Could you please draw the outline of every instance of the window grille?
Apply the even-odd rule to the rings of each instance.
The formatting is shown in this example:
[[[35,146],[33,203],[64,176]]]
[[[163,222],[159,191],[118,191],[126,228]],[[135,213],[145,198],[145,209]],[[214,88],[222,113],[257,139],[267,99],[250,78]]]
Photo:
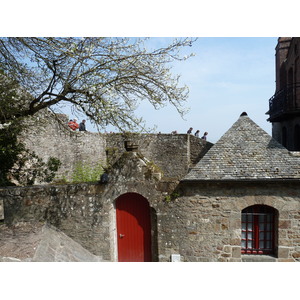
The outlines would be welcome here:
[[[274,254],[275,228],[275,211],[273,208],[263,205],[255,205],[242,210],[242,231],[241,248],[243,254]]]

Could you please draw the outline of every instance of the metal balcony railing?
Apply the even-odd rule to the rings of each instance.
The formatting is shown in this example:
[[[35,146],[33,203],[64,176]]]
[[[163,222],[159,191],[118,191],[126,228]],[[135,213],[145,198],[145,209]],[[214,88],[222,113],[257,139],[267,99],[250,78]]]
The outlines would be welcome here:
[[[285,114],[295,113],[300,111],[300,83],[297,83],[293,84],[287,85],[287,87],[279,91],[272,96],[269,100],[269,110],[268,114],[270,115],[270,120],[281,116]]]

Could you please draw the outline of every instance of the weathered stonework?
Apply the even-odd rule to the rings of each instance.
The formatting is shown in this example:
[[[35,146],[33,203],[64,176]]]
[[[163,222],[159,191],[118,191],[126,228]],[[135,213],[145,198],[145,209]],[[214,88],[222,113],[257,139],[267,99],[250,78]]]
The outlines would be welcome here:
[[[170,261],[171,254],[180,254],[182,261],[227,261],[231,262],[242,261],[249,261],[249,256],[241,254],[241,211],[246,207],[256,204],[263,204],[271,206],[278,210],[278,240],[277,253],[274,258],[259,256],[260,261],[300,261],[300,190],[299,185],[293,183],[287,184],[270,183],[254,184],[249,183],[197,184],[179,184],[182,196],[169,202],[165,202],[165,195],[175,188],[175,183],[160,182],[153,180],[147,181],[143,180],[139,181],[128,177],[127,182],[114,181],[107,185],[95,184],[87,184],[52,186],[39,186],[28,188],[6,188],[0,190],[0,196],[4,201],[6,216],[5,223],[12,225],[21,222],[39,221],[48,222],[62,231],[96,256],[101,256],[106,261],[117,261],[115,221],[115,198],[129,191],[139,193],[148,199],[152,210],[153,242],[154,261]],[[286,196],[291,189],[295,194],[291,197]],[[250,262],[255,259],[250,255]]]
[[[213,144],[204,141],[192,135],[182,134],[170,135],[172,134],[144,134],[132,133],[128,134],[114,133],[107,134],[99,133],[73,131],[66,126],[67,121],[66,116],[62,115],[63,125],[49,117],[26,130],[23,135],[22,139],[28,148],[33,151],[46,162],[51,156],[59,159],[62,164],[57,173],[56,179],[64,179],[70,181],[78,163],[88,166],[96,166],[100,164],[103,166],[111,165],[119,159],[126,150],[124,144],[125,141],[131,140],[145,157],[160,168],[164,177],[177,180],[182,178],[188,171],[208,150]]]
[[[52,262],[54,261],[61,262],[91,261],[92,262],[103,261],[101,257],[98,257],[92,254],[65,234],[54,227],[42,222],[21,222],[12,226],[0,226],[0,261],[15,261]]]
[[[249,206],[257,204],[267,205],[275,208],[279,211],[278,222],[278,252],[273,260],[281,261],[283,259],[298,261],[297,255],[299,254],[299,230],[300,190],[297,183],[284,184],[274,183],[262,183],[258,184],[238,182],[227,182],[222,184],[218,183],[206,183],[188,184],[181,188],[184,192],[184,196],[169,204],[173,221],[171,228],[181,235],[175,239],[181,242],[174,243],[173,252],[179,253],[183,256],[185,261],[242,261],[241,248],[241,213],[243,209]],[[289,190],[294,190],[295,193],[293,197],[285,197]],[[176,222],[179,218],[182,222]],[[291,224],[295,225],[291,229]]]
[[[45,161],[51,156],[59,158],[63,164],[56,178],[71,179],[77,163],[94,166],[99,163],[111,166],[106,170],[107,180],[93,183],[40,185],[29,187],[12,187],[0,188],[0,261],[118,261],[120,239],[126,236],[118,231],[117,218],[119,200],[127,202],[123,196],[134,197],[134,209],[139,206],[139,198],[148,208],[140,213],[139,217],[149,220],[150,226],[142,232],[151,236],[151,261],[214,262],[300,262],[300,152],[290,152],[279,143],[282,139],[283,127],[290,128],[290,136],[287,140],[288,149],[299,150],[297,119],[289,123],[283,119],[273,119],[273,138],[256,125],[244,112],[240,117],[214,146],[190,134],[106,134],[72,131],[66,126],[67,120],[60,124],[56,122],[42,122],[40,127],[30,126],[23,136],[24,141],[30,150],[34,151]],[[284,79],[282,65],[293,71],[293,62],[298,59],[299,38],[280,38],[277,50],[277,79]],[[287,82],[276,81],[276,92],[281,92]],[[143,226],[135,218],[138,229]],[[130,208],[122,208],[130,215]],[[291,44],[294,52],[287,51]],[[145,239],[141,239],[141,244],[146,245]]]
[[[117,216],[116,202],[119,197],[131,193],[136,193],[146,199],[150,205],[152,261],[168,262],[176,254],[177,259],[184,262],[212,262],[300,261],[300,187],[299,156],[291,153],[277,143],[244,114],[198,163],[206,144],[192,136],[184,135],[131,135],[130,147],[121,148],[125,139],[120,135],[112,135],[105,142],[106,148],[109,139],[109,148],[118,149],[113,156],[106,183],[90,183],[59,185],[42,185],[30,187],[13,187],[0,189],[0,201],[3,201],[5,218],[1,226],[15,226],[19,224],[37,222],[49,224],[62,232],[93,255],[105,261],[118,261],[118,240],[116,214]],[[274,244],[271,255],[260,255],[242,254],[242,211],[255,205],[267,206],[274,210]],[[258,140],[253,133],[259,135]],[[171,172],[173,165],[174,177]]]
[[[178,180],[187,173],[190,167],[197,163],[204,154],[208,151],[212,144],[204,141],[192,135],[182,134],[131,134],[129,138],[131,140],[137,145],[140,152],[150,161],[156,164],[162,171],[165,178]],[[114,152],[114,159],[111,161],[115,161],[125,152],[124,143],[125,137],[121,134],[110,134],[106,136],[106,146],[108,151]]]
[[[62,164],[57,173],[56,178],[71,180],[75,169],[78,163],[94,166],[100,163],[104,165],[106,164],[106,151],[105,153],[106,144],[105,135],[89,132],[77,132],[73,131],[64,124],[62,124],[49,117],[39,123],[35,123],[35,126],[31,126],[23,133],[22,140],[29,150],[33,151],[46,162],[51,157],[55,157],[59,159]]]

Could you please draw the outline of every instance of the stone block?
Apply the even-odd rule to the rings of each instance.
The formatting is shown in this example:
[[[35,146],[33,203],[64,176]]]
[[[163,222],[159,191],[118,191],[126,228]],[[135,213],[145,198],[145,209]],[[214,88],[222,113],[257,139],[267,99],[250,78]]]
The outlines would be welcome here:
[[[274,257],[266,255],[242,255],[242,262],[276,262],[277,259]]]
[[[300,252],[294,252],[292,255],[293,258],[300,258]]]
[[[280,218],[282,219],[286,219],[289,218],[289,212],[287,211],[282,211],[280,214]]]
[[[241,247],[239,246],[233,246],[232,249],[232,257],[235,258],[241,258]]]
[[[279,257],[277,261],[280,262],[295,262],[295,260],[290,258],[291,259],[280,258]]]
[[[226,262],[227,260],[227,259],[223,257],[219,257],[218,260],[218,262]]]
[[[289,253],[290,249],[287,247],[280,247],[279,245],[278,250],[278,258],[287,258],[289,257]]]
[[[229,258],[228,261],[231,262],[241,262],[241,258]]]
[[[226,244],[223,248],[223,251],[226,253],[231,253],[231,246],[227,245]]]
[[[291,221],[289,220],[279,220],[278,227],[280,229],[287,229],[291,227]]]
[[[4,207],[3,200],[0,200],[0,220],[3,220],[4,218]]]
[[[221,229],[224,230],[228,230],[228,226],[225,224],[221,224]]]
[[[232,245],[236,245],[236,246],[241,244],[241,239],[239,238],[233,238],[231,239],[230,240],[230,244]]]
[[[221,254],[221,257],[231,257],[231,254],[229,253],[225,253]]]

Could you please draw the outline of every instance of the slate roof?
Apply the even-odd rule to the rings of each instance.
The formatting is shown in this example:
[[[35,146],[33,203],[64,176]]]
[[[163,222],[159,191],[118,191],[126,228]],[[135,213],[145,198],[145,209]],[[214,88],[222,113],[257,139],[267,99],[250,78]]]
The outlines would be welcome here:
[[[300,152],[293,153],[289,151],[280,144],[248,117],[244,112],[237,121],[233,125],[207,153],[199,162],[196,166],[192,168],[182,181],[215,180],[267,180],[290,179],[300,179]]]

